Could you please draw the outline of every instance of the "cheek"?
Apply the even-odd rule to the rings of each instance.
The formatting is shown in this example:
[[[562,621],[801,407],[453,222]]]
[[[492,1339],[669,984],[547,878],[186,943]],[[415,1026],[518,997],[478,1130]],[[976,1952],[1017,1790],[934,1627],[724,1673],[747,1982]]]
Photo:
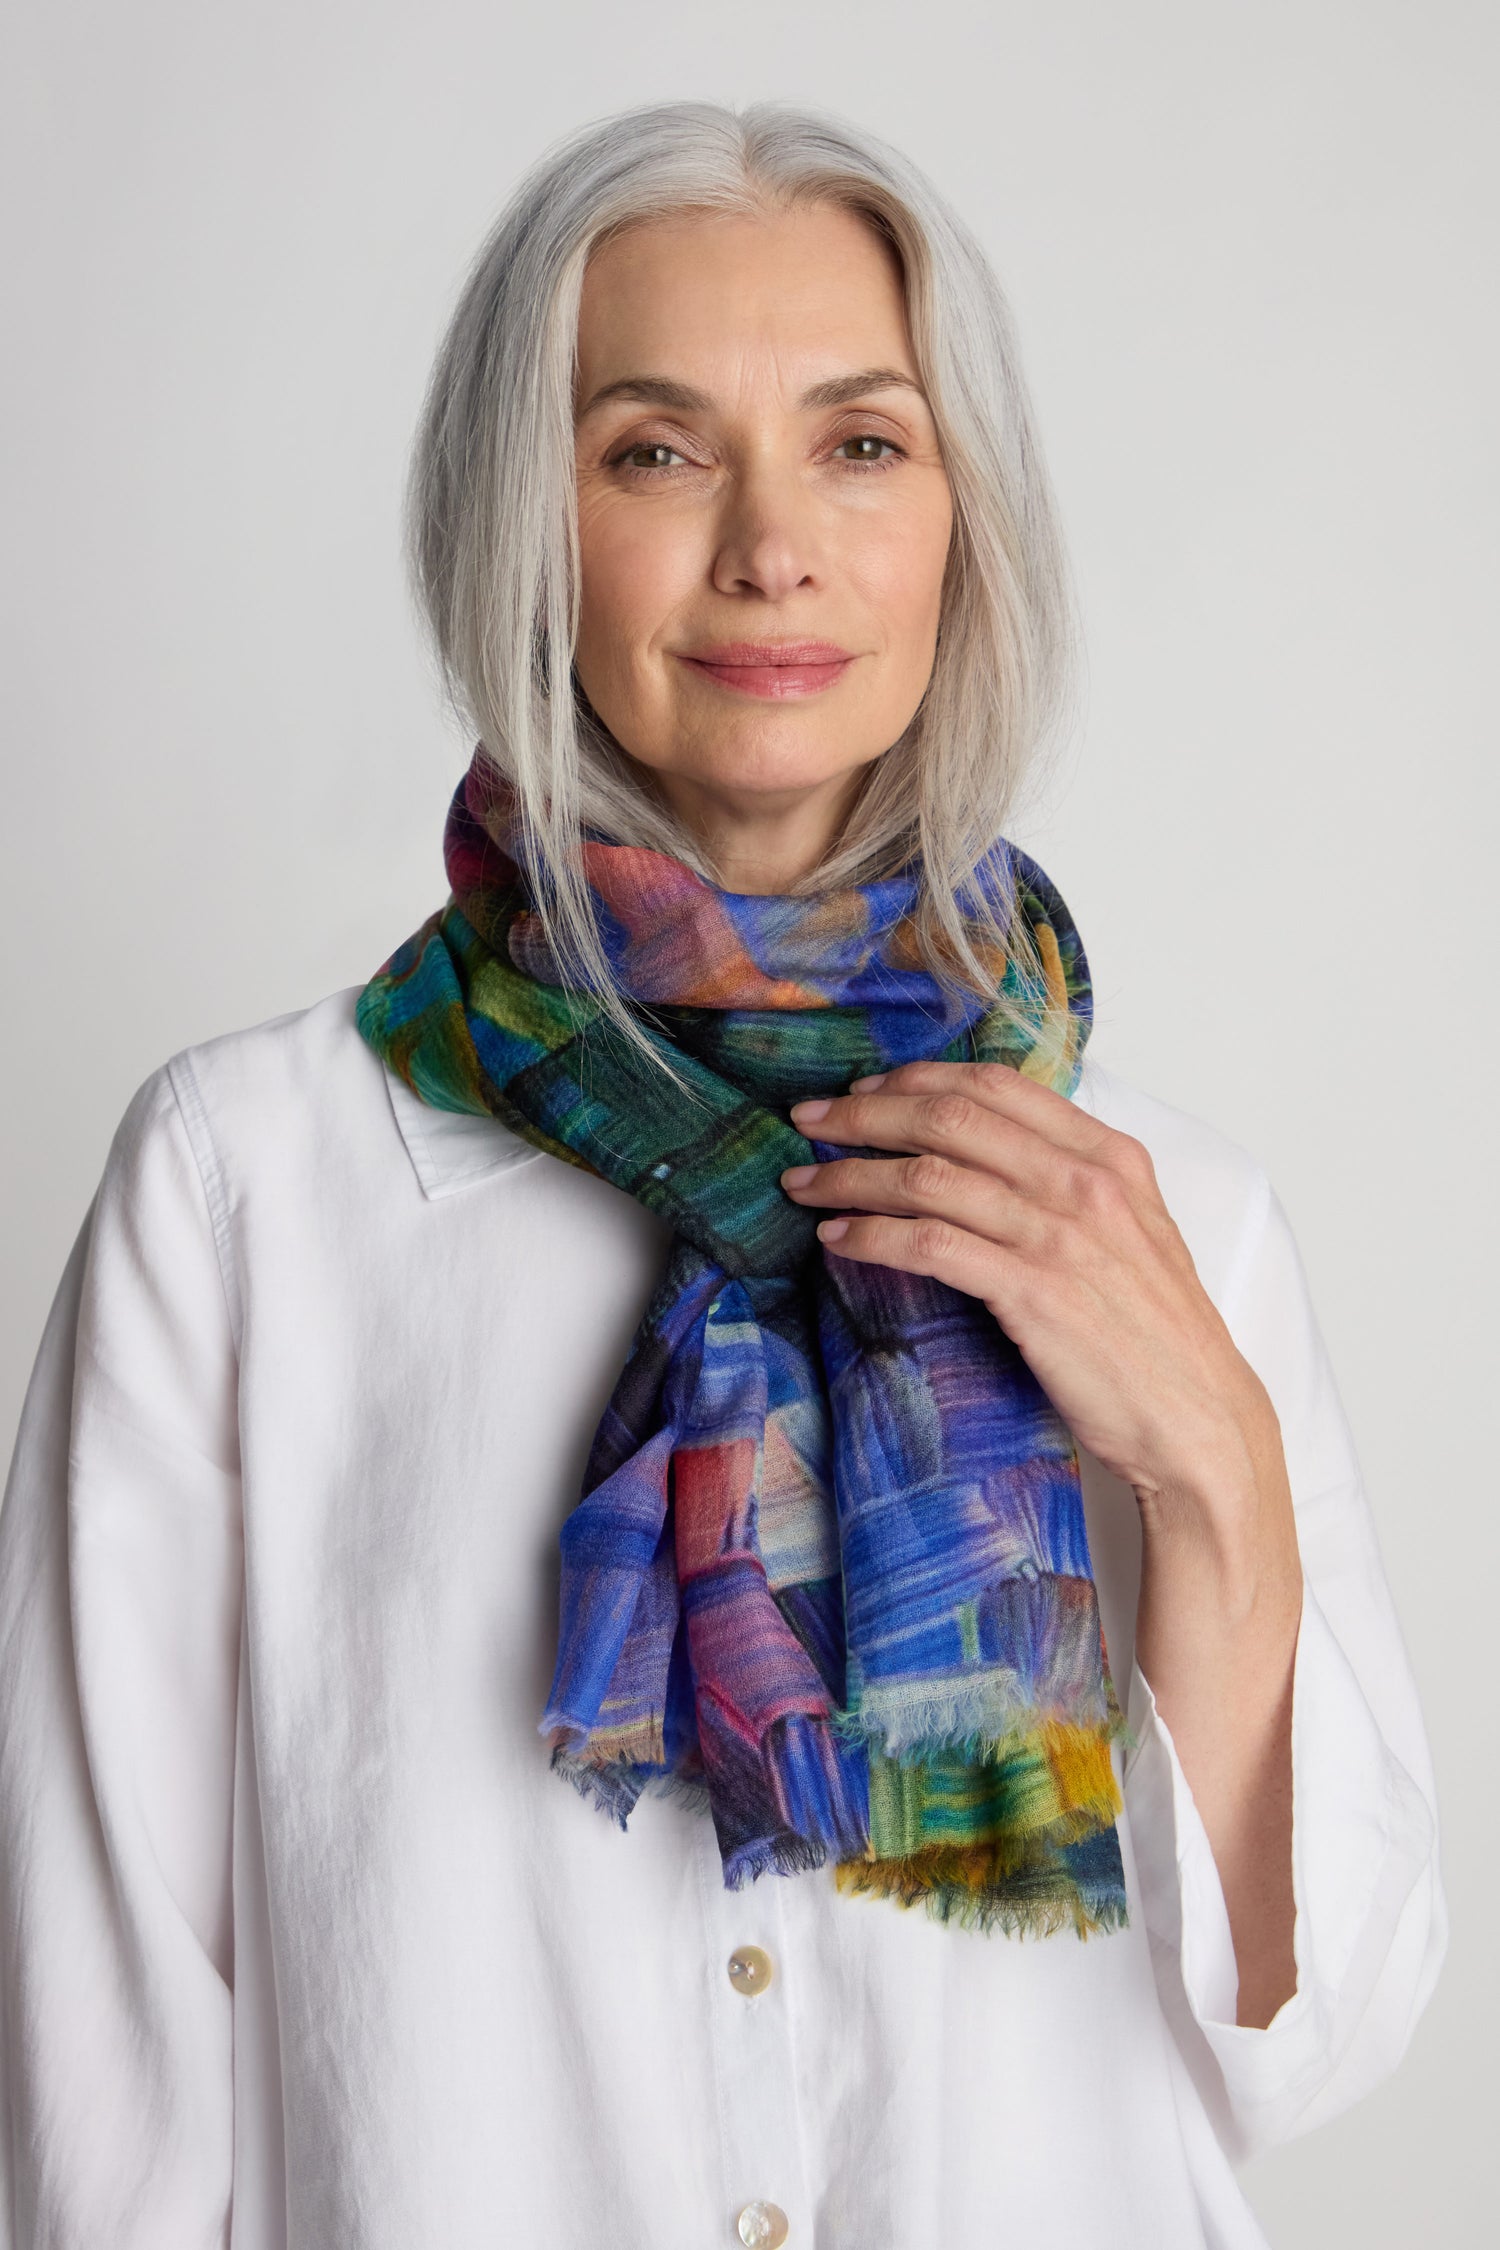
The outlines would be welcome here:
[[[691,527],[672,520],[671,511],[613,506],[607,501],[579,509],[580,613],[580,660],[608,660],[611,670],[632,669],[663,634],[697,567]]]
[[[939,617],[945,571],[951,536],[951,512],[946,504],[875,517],[852,526],[847,558],[849,575],[884,628],[887,649],[893,657],[906,653],[913,662],[928,660]]]

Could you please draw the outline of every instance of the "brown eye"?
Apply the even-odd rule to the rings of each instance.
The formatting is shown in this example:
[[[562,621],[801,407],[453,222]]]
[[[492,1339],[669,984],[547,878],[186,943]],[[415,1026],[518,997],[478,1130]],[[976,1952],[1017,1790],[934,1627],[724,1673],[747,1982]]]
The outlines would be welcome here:
[[[671,447],[661,442],[651,442],[631,447],[616,458],[616,464],[639,469],[656,469],[665,468],[682,459]]]
[[[869,433],[861,433],[842,440],[836,450],[851,459],[874,462],[880,460],[882,452],[893,453],[897,450],[889,441]],[[847,452],[848,447],[856,449],[852,452]]]

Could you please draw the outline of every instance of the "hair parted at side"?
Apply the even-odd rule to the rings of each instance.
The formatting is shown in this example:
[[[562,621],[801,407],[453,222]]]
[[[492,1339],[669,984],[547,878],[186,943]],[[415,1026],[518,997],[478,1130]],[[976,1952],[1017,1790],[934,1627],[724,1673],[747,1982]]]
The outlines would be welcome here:
[[[860,213],[892,242],[903,270],[909,327],[952,491],[954,518],[933,676],[905,735],[875,761],[833,852],[796,887],[806,893],[878,878],[919,857],[919,942],[934,971],[948,982],[994,993],[970,935],[1010,944],[1014,966],[1037,997],[1041,974],[1022,919],[959,893],[1004,830],[1029,761],[1071,716],[1076,638],[1070,573],[1004,296],[979,244],[914,165],[886,143],[839,119],[776,102],[730,107],[686,100],[638,107],[583,127],[549,150],[522,181],[475,258],[434,365],[410,466],[407,533],[413,575],[455,705],[517,792],[527,865],[557,955],[632,1041],[641,1038],[601,948],[578,848],[583,826],[671,854],[715,882],[698,842],[644,789],[577,689],[572,668],[580,594],[572,422],[582,274],[592,250],[613,230],[688,209],[751,210],[825,199]]]

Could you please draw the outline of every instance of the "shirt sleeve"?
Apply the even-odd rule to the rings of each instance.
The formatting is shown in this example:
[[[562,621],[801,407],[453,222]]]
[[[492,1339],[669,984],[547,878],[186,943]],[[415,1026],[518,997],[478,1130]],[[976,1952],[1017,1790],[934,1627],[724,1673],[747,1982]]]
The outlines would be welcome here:
[[[1310,2130],[1346,2109],[1396,2069],[1434,1986],[1447,1949],[1448,1918],[1440,1871],[1435,1780],[1419,1699],[1351,1439],[1290,1227],[1278,1199],[1262,1179],[1223,1312],[1238,1345],[1266,1385],[1281,1422],[1297,1521],[1305,1588],[1293,1678],[1292,1753],[1296,1989],[1265,2028],[1236,2024],[1237,1972],[1228,1916],[1212,1850],[1171,1736],[1138,1665],[1133,1665],[1126,1714],[1137,1740],[1124,1759],[1124,1787],[1158,1989],[1181,2054],[1234,2162]]]
[[[236,1356],[207,1201],[166,1065],[140,1086],[119,1122],[99,1185],[59,1283],[27,1391],[0,1518],[0,2241],[3,2250],[208,2250],[227,2242],[232,2174],[232,1797],[242,1578]]]

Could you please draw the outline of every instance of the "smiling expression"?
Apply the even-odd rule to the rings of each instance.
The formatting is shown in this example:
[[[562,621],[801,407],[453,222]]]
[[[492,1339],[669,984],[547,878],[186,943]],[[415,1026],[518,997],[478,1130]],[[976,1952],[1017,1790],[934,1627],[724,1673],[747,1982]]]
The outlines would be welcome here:
[[[688,213],[631,227],[595,252],[585,276],[579,322],[576,433],[581,585],[577,673],[592,707],[629,756],[655,771],[674,798],[705,790],[765,806],[810,793],[847,804],[864,769],[904,733],[931,677],[953,510],[935,424],[912,352],[897,258],[867,222],[837,205],[817,204],[757,215]]]

